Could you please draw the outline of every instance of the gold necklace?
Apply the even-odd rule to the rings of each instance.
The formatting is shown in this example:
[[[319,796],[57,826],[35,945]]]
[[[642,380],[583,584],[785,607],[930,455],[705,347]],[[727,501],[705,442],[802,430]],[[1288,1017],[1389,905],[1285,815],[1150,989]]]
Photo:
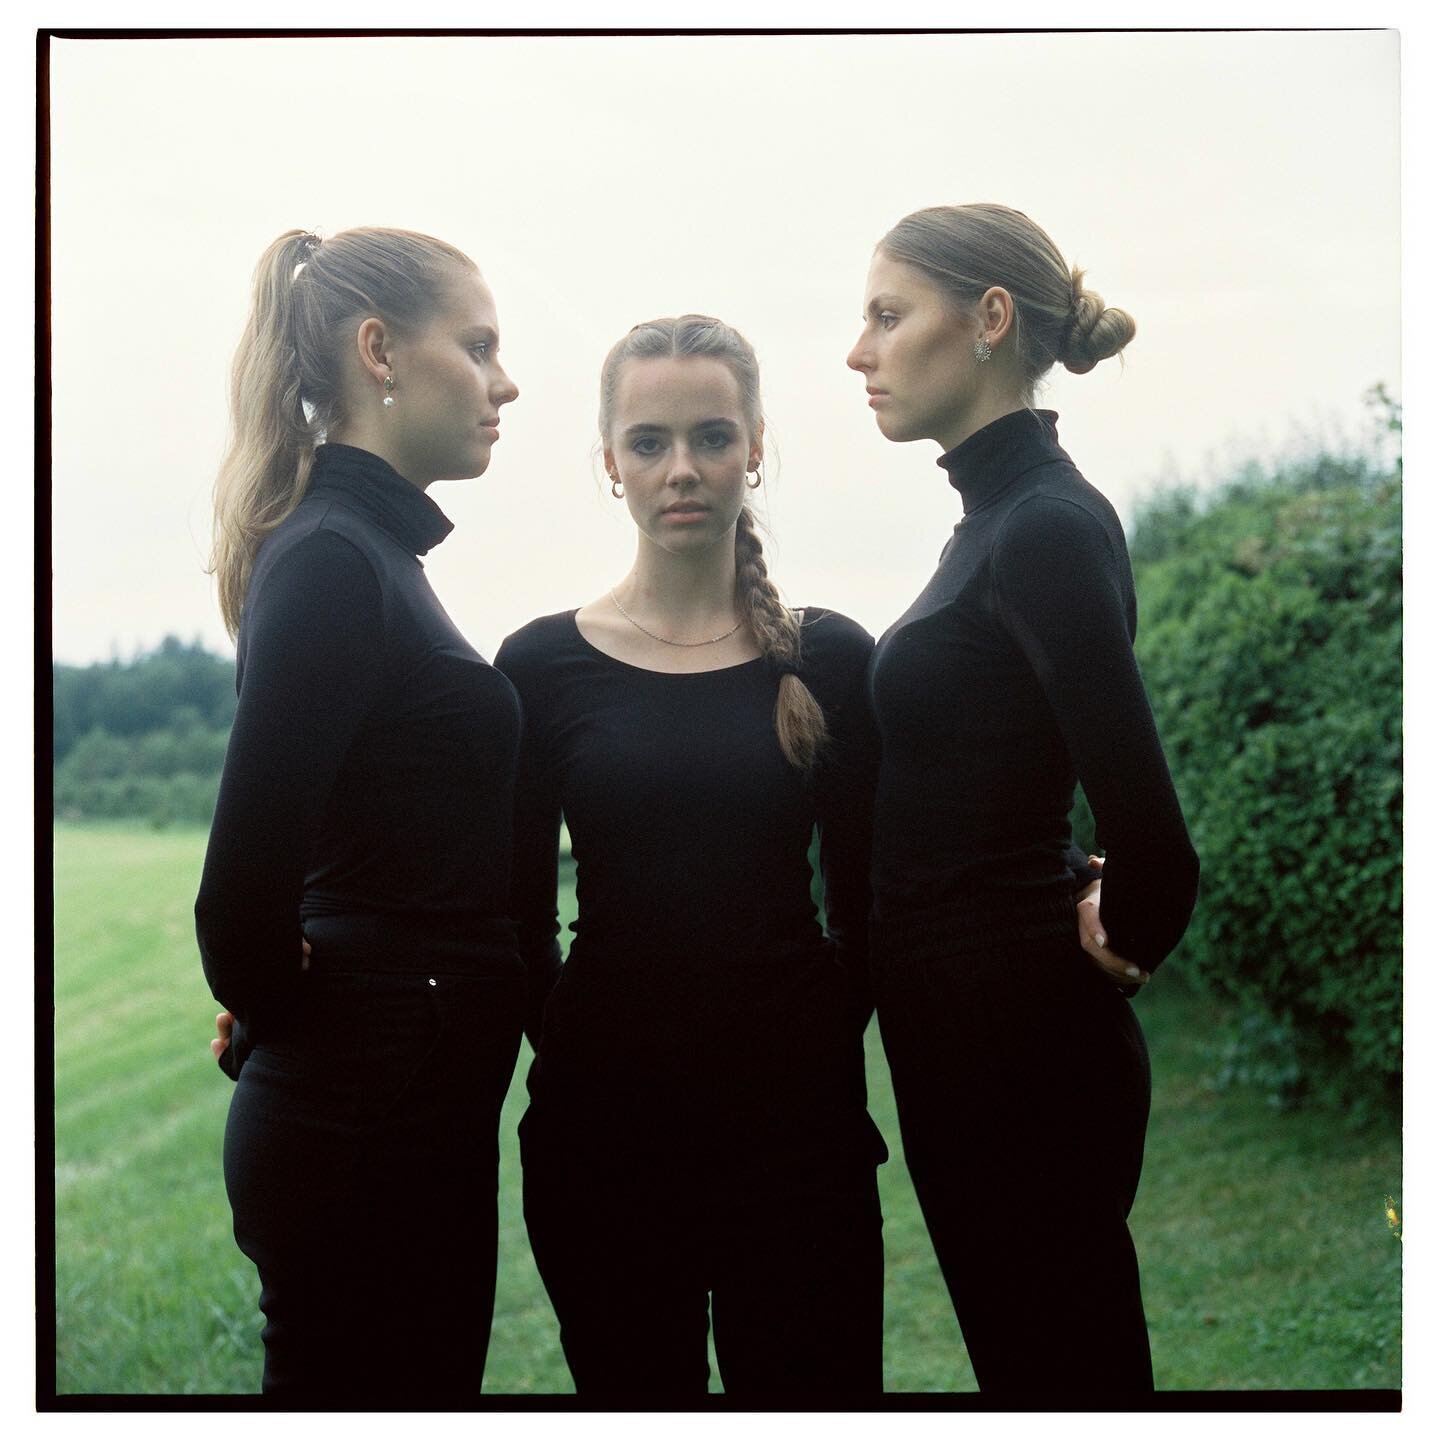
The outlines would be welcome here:
[[[630,615],[612,588],[609,594],[616,607],[625,619],[637,629],[651,638],[668,645],[683,648],[692,648],[717,643],[729,637],[738,631],[743,622],[739,620],[728,630],[722,634],[700,641],[686,642],[669,639],[648,629]]]

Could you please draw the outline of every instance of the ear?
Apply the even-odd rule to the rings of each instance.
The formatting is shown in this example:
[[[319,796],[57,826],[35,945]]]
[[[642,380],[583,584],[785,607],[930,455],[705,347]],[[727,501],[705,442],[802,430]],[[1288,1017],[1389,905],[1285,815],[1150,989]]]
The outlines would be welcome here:
[[[763,447],[764,427],[762,422],[757,429],[756,433],[751,442],[747,464],[747,470],[753,471],[759,468],[763,462]]]
[[[607,476],[617,476],[618,472],[613,452],[610,446],[607,442],[602,448],[602,462]]]
[[[363,369],[378,383],[382,383],[390,369],[388,354],[390,337],[382,320],[372,316],[363,320],[357,329],[356,340],[358,355]]]
[[[992,346],[997,345],[1009,333],[1013,326],[1015,311],[1013,297],[1002,287],[989,287],[981,297],[976,308],[981,329]]]

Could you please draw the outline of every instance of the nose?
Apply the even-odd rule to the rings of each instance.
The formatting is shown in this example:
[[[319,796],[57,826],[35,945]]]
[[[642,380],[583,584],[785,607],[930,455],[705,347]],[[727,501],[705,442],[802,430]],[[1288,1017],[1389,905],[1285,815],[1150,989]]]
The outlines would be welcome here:
[[[873,368],[873,360],[866,349],[863,334],[847,355],[845,363],[851,369],[862,373]]]
[[[680,441],[674,445],[666,478],[667,485],[681,487],[697,483],[699,477],[693,454],[687,443]]]
[[[508,374],[497,365],[494,372],[491,393],[492,400],[497,408],[518,398],[519,392],[518,387]]]

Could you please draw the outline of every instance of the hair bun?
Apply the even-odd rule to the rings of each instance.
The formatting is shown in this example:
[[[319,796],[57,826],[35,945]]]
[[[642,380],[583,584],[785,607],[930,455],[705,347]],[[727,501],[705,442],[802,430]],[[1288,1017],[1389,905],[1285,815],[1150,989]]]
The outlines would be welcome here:
[[[1072,309],[1070,318],[1062,334],[1058,358],[1068,371],[1078,374],[1086,373],[1101,361],[1119,353],[1134,337],[1137,328],[1133,319],[1126,311],[1106,306],[1102,296],[1083,287],[1084,272],[1077,267],[1071,267]]]

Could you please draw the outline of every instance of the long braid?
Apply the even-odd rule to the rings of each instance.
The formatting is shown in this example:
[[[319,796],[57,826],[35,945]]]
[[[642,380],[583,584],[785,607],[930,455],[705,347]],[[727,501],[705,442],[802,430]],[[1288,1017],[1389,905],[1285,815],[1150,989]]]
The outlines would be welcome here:
[[[774,714],[777,735],[786,760],[806,774],[812,769],[828,737],[823,710],[797,672],[801,656],[801,632],[795,614],[783,604],[777,590],[770,579],[754,517],[748,505],[742,509],[736,525],[736,605],[766,660],[781,672]]]

